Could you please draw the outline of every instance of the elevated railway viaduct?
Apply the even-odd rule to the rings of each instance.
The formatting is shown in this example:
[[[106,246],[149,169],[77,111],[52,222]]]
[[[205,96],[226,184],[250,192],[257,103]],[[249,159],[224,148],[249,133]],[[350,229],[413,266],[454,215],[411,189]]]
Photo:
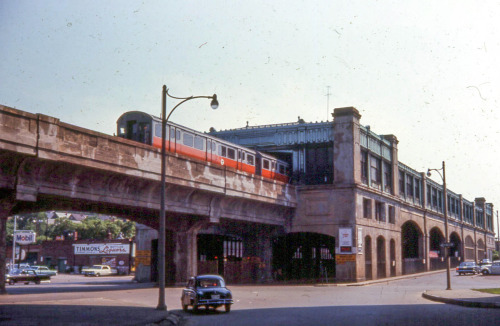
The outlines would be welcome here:
[[[282,147],[268,150],[293,163],[295,172],[315,171],[304,179],[287,184],[174,154],[167,153],[166,185],[167,229],[167,265],[170,282],[183,282],[191,275],[202,271],[219,272],[234,282],[292,279],[354,281],[394,276],[444,267],[444,252],[441,246],[444,242],[443,190],[440,185],[399,162],[397,155],[397,139],[393,136],[379,136],[359,124],[360,115],[355,108],[335,109],[333,122],[318,124],[293,124],[293,129],[274,133],[274,140],[294,143],[294,149]],[[6,263],[6,219],[14,214],[52,210],[72,210],[103,213],[126,218],[157,229],[160,204],[160,151],[150,146],[66,124],[55,118],[0,106],[0,267]],[[453,263],[463,260],[476,260],[490,256],[495,244],[492,221],[493,206],[481,197],[469,201],[452,192],[448,192]],[[4,293],[5,289],[2,267],[0,271],[0,286]],[[312,154],[316,167],[303,158]]]

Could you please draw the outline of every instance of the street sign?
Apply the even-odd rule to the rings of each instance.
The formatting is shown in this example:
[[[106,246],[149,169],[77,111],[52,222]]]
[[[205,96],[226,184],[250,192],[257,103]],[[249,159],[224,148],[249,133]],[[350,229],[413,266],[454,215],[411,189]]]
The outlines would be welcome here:
[[[444,243],[440,244],[440,247],[453,247],[456,245],[453,243]]]

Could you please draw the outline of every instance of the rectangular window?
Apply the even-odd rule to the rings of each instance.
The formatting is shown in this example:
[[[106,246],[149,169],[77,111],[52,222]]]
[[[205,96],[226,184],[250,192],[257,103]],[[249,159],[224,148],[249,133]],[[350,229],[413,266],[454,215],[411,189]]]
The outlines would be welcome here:
[[[194,140],[194,136],[191,134],[187,133],[183,133],[184,138],[183,139],[183,144],[190,147],[193,147]]]
[[[231,148],[228,147],[227,150],[227,157],[234,160],[236,159],[236,153],[235,149]]]
[[[220,156],[225,157],[227,157],[227,148],[226,146],[222,146],[221,144],[220,149]]]
[[[389,223],[394,224],[395,224],[395,207],[389,205],[388,209],[389,213]]]
[[[406,190],[407,194],[409,197],[413,197],[414,195],[414,189],[413,180],[413,176],[409,175],[406,175],[406,181],[407,185]]]
[[[404,171],[399,171],[399,190],[400,196],[404,197],[405,195],[405,175]]]
[[[378,158],[372,156],[371,158],[370,156],[370,161],[371,171],[370,169],[371,176],[371,180],[373,183],[380,184],[381,182],[381,160]]]
[[[415,179],[415,198],[420,199],[420,182],[422,182],[418,179]]]
[[[254,156],[252,155],[248,154],[246,155],[247,163],[250,165],[254,165]]]
[[[199,136],[196,136],[194,140],[194,146],[195,148],[200,150],[204,150],[205,146],[205,139]]]
[[[265,159],[263,159],[263,169],[270,170],[270,164],[269,160]]]
[[[366,184],[368,183],[368,177],[367,162],[368,152],[363,150],[361,152],[361,178],[363,183]]]
[[[363,217],[369,219],[371,219],[372,218],[371,199],[368,199],[364,198],[363,201]]]
[[[384,162],[384,183],[385,191],[387,192],[391,192],[392,190],[392,167],[390,163],[386,162]]]
[[[384,204],[381,202],[375,202],[375,219],[379,221],[385,221],[384,210]]]

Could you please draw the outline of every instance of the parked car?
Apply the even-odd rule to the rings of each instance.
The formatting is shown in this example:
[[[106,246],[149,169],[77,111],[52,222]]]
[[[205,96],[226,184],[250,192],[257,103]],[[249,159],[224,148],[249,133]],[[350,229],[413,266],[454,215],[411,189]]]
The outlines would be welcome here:
[[[479,273],[481,269],[479,265],[478,265],[474,262],[461,262],[459,266],[456,269],[456,271],[459,275],[471,273],[471,274],[475,274]]]
[[[493,263],[486,265],[482,266],[481,271],[482,274],[485,275],[496,274],[500,274],[500,261],[494,261]]]
[[[28,269],[31,269],[37,272],[37,274],[41,274],[45,275],[56,276],[58,271],[49,269],[47,266],[38,266],[34,265],[36,266],[32,266]]]
[[[479,262],[479,266],[489,265],[492,264],[491,260],[487,259],[484,259]]]
[[[226,287],[224,279],[220,276],[216,275],[201,275],[192,277],[189,279],[185,289],[183,289],[181,299],[181,304],[184,311],[188,311],[188,306],[192,306],[195,313],[200,306],[204,306],[207,311],[211,307],[216,310],[219,306],[224,306],[226,312],[230,312],[231,306],[233,303],[232,294],[230,290]]]
[[[18,282],[24,282],[24,284],[29,284],[29,281],[39,285],[43,281],[50,281],[50,275],[37,274],[35,270],[27,269],[20,270],[16,269],[9,272],[5,277],[5,281],[11,285],[13,285]]]
[[[82,269],[82,273],[86,276],[94,276],[98,277],[101,276],[105,276],[117,274],[117,273],[116,269],[112,269],[109,265],[94,265],[89,268],[84,268]]]

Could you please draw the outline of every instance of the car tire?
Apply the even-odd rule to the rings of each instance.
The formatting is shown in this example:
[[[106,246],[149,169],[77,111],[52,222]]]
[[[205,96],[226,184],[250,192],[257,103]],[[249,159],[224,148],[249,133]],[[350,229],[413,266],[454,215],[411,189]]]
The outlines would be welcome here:
[[[186,305],[182,303],[182,308],[184,312],[187,312],[188,310],[188,305]]]
[[[100,273],[98,273],[94,276],[99,277],[100,275]]]
[[[37,281],[36,279],[34,283],[38,285],[42,283],[41,282],[38,278]]]
[[[198,312],[198,306],[195,304],[193,304],[193,312],[196,313]]]
[[[8,281],[9,285],[14,285],[16,283],[13,279],[9,279]]]
[[[230,312],[231,308],[231,304],[225,304],[225,312],[228,313]]]
[[[489,275],[489,271],[488,270],[484,270],[483,269],[482,274],[486,276],[487,275]]]
[[[459,272],[458,275],[461,276],[463,274]]]

